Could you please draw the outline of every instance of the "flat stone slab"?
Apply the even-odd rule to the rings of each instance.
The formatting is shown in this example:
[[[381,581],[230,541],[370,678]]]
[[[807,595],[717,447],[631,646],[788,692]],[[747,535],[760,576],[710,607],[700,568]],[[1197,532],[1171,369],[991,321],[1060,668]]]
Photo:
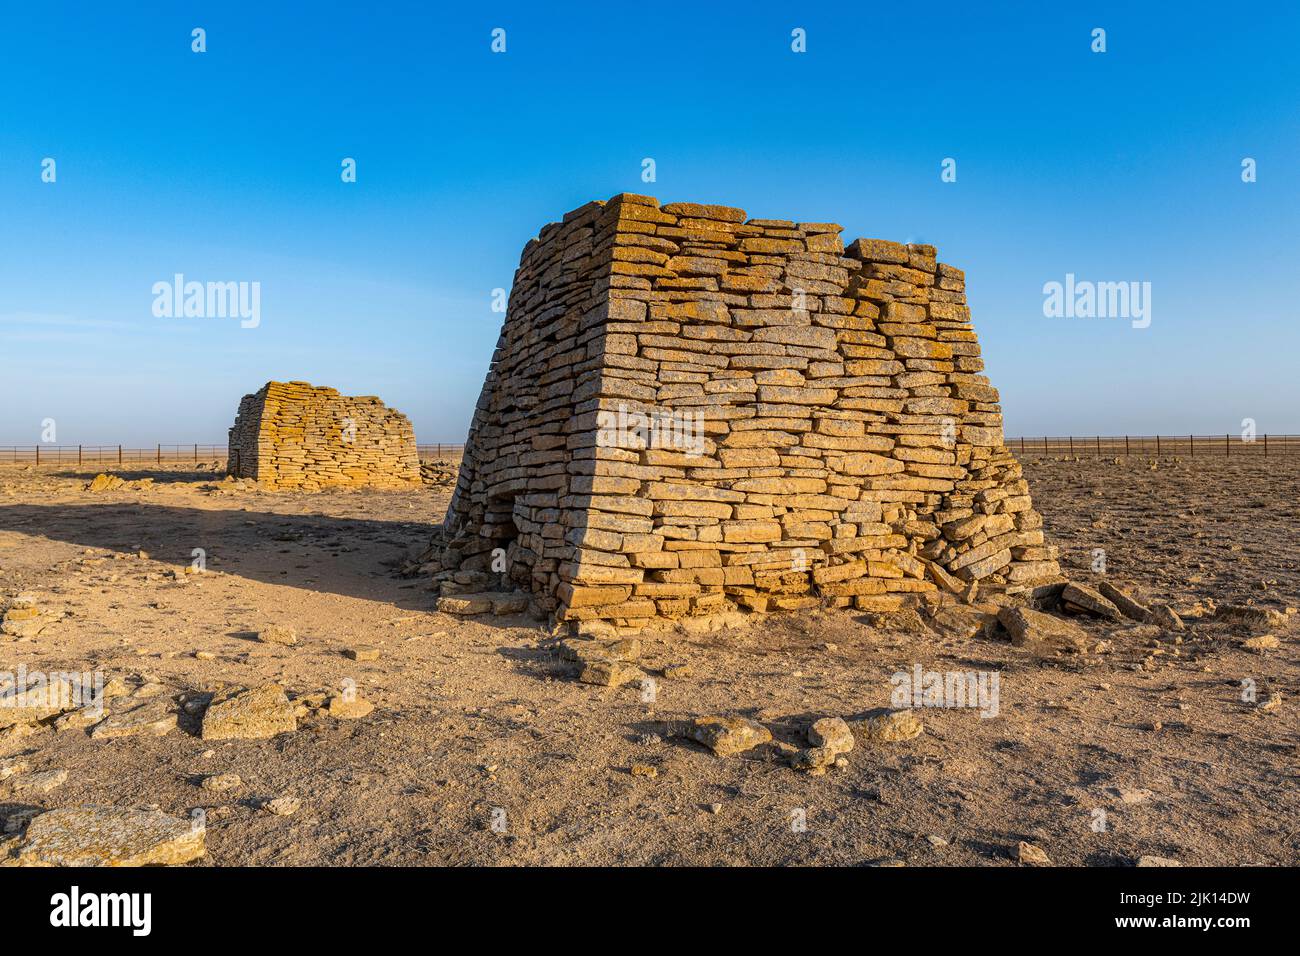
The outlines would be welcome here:
[[[11,866],[56,866],[117,867],[184,864],[205,855],[205,833],[203,828],[155,810],[120,809],[90,806],[49,811],[32,819],[10,856],[0,864]]]
[[[329,699],[327,711],[329,715],[338,719],[360,719],[370,714],[374,708],[373,704],[358,695],[337,695]]]
[[[60,678],[47,683],[33,684],[21,690],[12,687],[0,692],[0,728],[21,724],[32,724],[77,707],[73,686],[67,680]]]
[[[268,683],[255,688],[230,687],[218,692],[213,698],[204,715],[202,726],[202,738],[206,740],[245,739],[264,739],[298,729],[295,712],[283,689],[278,684]]]
[[[876,742],[900,742],[913,739],[924,732],[924,723],[912,710],[893,710],[885,707],[867,712],[862,718],[849,721],[849,726],[855,735],[864,739]]]
[[[1061,602],[1067,609],[1113,620],[1117,620],[1124,616],[1116,605],[1093,588],[1070,582],[1062,591]]]
[[[111,715],[95,726],[90,732],[92,739],[108,739],[135,736],[163,736],[177,726],[177,715],[170,703],[164,700],[153,700],[121,713]]]
[[[735,717],[708,716],[692,719],[681,729],[680,735],[707,746],[718,756],[728,756],[743,752],[772,740],[772,735],[767,728],[751,720]]]
[[[645,676],[638,667],[624,662],[598,659],[587,662],[583,666],[578,678],[580,682],[605,686],[617,687]]]
[[[1150,615],[1149,609],[1109,582],[1102,582],[1098,587],[1098,591],[1116,607],[1125,616],[1140,623],[1146,622]]]
[[[1013,644],[1018,646],[1037,645],[1078,653],[1087,648],[1088,634],[1074,623],[1045,613],[1026,608],[1014,607],[1003,607],[998,614],[998,620],[1009,633]]]

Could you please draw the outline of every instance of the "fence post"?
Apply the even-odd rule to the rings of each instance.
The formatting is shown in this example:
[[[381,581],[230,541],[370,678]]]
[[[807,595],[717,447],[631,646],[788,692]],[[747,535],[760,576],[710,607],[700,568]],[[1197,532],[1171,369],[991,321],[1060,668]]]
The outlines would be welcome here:
[[[122,463],[122,446],[123,445],[119,444],[118,449],[118,456],[117,454],[119,468]]]
[[[1156,457],[1159,458],[1160,456],[1160,437],[1157,433],[1156,438]]]
[[[1022,456],[1023,457],[1025,453],[1025,441],[1023,436],[1021,436],[1020,441],[1020,448]]]
[[[1096,436],[1096,442],[1097,454],[1099,458],[1101,454],[1100,436]]]
[[[35,462],[38,467],[40,463],[40,446],[38,443],[35,447]]]
[[[1069,453],[1072,458],[1074,455],[1074,451],[1073,447],[1072,436],[1069,436],[1068,440],[1069,444]]]
[[[1225,433],[1225,457],[1228,457],[1230,454],[1229,435]]]
[[[80,467],[83,462],[83,456],[82,447],[79,443],[78,448],[78,466]]]
[[[1129,436],[1125,435],[1125,457],[1128,457],[1130,455],[1129,444]]]
[[[1194,457],[1194,435],[1189,435],[1189,444],[1191,449],[1189,457]]]
[[[197,464],[198,460],[198,446],[196,442],[194,445],[194,460]]]
[[[161,446],[159,442],[156,451],[156,462],[159,466],[161,463]]]

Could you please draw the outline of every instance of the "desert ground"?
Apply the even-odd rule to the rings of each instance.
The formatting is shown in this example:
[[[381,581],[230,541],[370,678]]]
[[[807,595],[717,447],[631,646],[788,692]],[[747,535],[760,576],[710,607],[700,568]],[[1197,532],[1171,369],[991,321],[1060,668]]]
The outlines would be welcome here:
[[[1300,603],[1300,459],[1026,459],[1031,492],[1072,581],[1111,581],[1141,600],[1171,604],[1185,629],[1079,619],[1097,644],[1073,656],[1013,645],[996,625],[956,629],[924,610],[879,617],[840,609],[767,617],[713,633],[669,632],[645,638],[638,666],[657,678],[652,698],[635,684],[607,688],[575,681],[546,622],[521,616],[462,618],[437,612],[427,577],[400,574],[443,516],[451,488],[443,482],[412,491],[266,492],[194,465],[121,472],[125,486],[92,492],[95,469],[0,467],[0,609],[28,596],[44,623],[0,638],[0,670],[99,671],[122,692],[107,703],[110,716],[152,700],[180,715],[175,727],[107,738],[53,720],[0,730],[0,855],[18,844],[35,812],[84,805],[158,809],[182,819],[204,810],[207,852],[191,865],[723,864],[1016,866],[1022,840],[1042,849],[1054,865],[1130,866],[1146,855],[1189,865],[1300,864],[1300,652],[1288,626],[1270,630],[1276,642],[1214,615],[1229,602],[1283,611]],[[796,770],[764,748],[724,757],[668,732],[676,721],[707,715],[745,716],[764,724],[779,741],[800,741],[813,718],[856,715],[891,704],[891,674],[923,670],[998,672],[1001,699],[996,717],[968,708],[918,708],[925,732],[907,741],[859,741],[841,766],[819,776]],[[201,740],[194,715],[220,686],[282,684],[298,710],[297,729],[267,739]],[[349,686],[375,709],[343,720],[319,704]],[[286,646],[257,639],[273,624],[292,627],[298,643]],[[201,548],[206,570],[186,573]]]

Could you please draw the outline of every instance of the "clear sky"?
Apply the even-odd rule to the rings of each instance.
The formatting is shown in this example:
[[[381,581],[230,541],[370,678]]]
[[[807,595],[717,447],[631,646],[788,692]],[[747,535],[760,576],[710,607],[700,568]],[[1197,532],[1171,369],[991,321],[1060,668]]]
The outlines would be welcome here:
[[[752,216],[843,223],[846,235],[934,243],[942,260],[962,267],[991,379],[1001,389],[1008,435],[1237,432],[1249,416],[1261,432],[1300,432],[1300,76],[1295,50],[1300,24],[1297,4],[684,4],[664,3],[522,4],[153,2],[112,3],[4,3],[0,21],[0,444],[38,442],[43,418],[55,419],[59,443],[223,442],[240,397],[270,379],[303,379],[381,398],[410,415],[421,441],[462,441],[500,326],[491,290],[510,285],[522,245],[544,224],[588,200],[626,191],[741,206]],[[152,286],[178,273],[194,280],[260,282],[260,325],[242,329],[237,319],[154,317]],[[1151,282],[1151,326],[1137,330],[1128,319],[1045,318],[1043,284],[1078,280]],[[506,29],[506,53],[491,53],[491,30]],[[340,181],[343,158],[357,160],[357,182]],[[206,29],[207,53],[191,52],[193,28]],[[1093,28],[1106,29],[1106,53],[1091,52]],[[1242,183],[1244,157],[1256,160],[1258,182]],[[655,159],[657,182],[641,182],[643,158]],[[807,53],[791,51],[793,29],[806,30]],[[956,159],[957,181],[941,181],[943,159]],[[56,182],[41,181],[44,158],[55,159]]]

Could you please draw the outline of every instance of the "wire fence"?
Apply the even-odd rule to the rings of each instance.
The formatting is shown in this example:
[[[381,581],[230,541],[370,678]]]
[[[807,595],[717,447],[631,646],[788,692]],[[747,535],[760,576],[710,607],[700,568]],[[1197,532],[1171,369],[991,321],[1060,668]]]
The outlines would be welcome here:
[[[416,445],[420,459],[456,457],[463,455],[465,445],[461,443],[439,443],[435,444],[422,444]]]
[[[1117,457],[1135,456],[1148,457],[1178,456],[1178,458],[1300,456],[1300,435],[1281,435],[1259,434],[1252,436],[1224,434],[1220,435],[1198,435],[1021,437],[1007,439],[1007,445],[1020,456]]]
[[[1183,457],[1300,456],[1300,435],[1247,435],[1051,436],[1008,438],[1007,445],[1020,456],[1061,457],[1179,456]],[[160,443],[150,447],[129,447],[122,445],[0,445],[0,464],[71,465],[131,465],[225,461],[228,452],[226,443]],[[464,451],[464,443],[417,444],[418,455],[422,460],[460,457]]]
[[[227,443],[158,443],[151,447],[129,447],[122,445],[62,445],[48,444],[26,445],[0,445],[0,464],[23,465],[112,465],[116,466],[213,462],[225,463],[228,452]],[[463,453],[464,443],[417,444],[420,459],[455,457]]]

